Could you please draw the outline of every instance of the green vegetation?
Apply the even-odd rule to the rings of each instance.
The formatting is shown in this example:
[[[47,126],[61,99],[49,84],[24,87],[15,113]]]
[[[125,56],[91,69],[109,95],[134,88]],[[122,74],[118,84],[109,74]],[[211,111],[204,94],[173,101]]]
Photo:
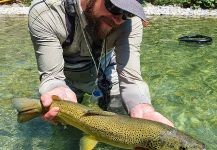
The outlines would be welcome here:
[[[3,4],[9,5],[15,3],[23,4],[27,6],[29,6],[31,4],[32,0],[0,0],[0,5],[5,5]]]
[[[31,5],[32,0],[20,0],[21,3],[26,5],[29,6]]]
[[[193,8],[202,8],[204,9],[217,8],[217,0],[146,0],[146,2],[152,3],[154,5],[176,5],[186,8],[192,7]]]
[[[13,0],[0,0],[0,4],[9,3],[13,2]]]

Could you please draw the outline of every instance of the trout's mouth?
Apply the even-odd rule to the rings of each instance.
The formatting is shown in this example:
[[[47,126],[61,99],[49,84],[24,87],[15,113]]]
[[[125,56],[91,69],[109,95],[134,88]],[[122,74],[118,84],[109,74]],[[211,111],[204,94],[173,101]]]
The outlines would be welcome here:
[[[205,144],[202,144],[202,150],[206,150],[206,148]]]
[[[27,110],[23,110],[18,112],[18,116],[17,121],[20,123],[22,123],[32,119],[40,115],[39,111],[37,110],[39,109],[25,109]]]

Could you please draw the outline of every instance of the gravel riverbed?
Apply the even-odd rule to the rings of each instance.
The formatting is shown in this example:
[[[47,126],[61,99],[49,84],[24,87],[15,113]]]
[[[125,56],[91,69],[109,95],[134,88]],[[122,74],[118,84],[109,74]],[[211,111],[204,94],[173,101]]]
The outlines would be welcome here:
[[[185,9],[180,7],[174,6],[154,6],[150,4],[147,4],[144,8],[145,12],[148,17],[151,16],[158,15],[177,16],[181,16],[186,17],[184,16],[191,17],[216,17],[217,19],[217,9],[211,10],[196,9],[186,8]],[[29,10],[29,7],[25,7],[19,4],[13,4],[11,5],[0,5],[0,14],[7,14],[5,15],[14,14],[27,15]]]

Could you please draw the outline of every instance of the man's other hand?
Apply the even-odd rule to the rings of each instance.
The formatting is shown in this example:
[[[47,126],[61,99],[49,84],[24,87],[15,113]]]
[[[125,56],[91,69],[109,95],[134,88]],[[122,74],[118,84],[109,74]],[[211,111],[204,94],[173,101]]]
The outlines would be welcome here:
[[[136,118],[140,118],[154,121],[169,125],[170,126],[174,127],[173,123],[165,117],[158,112],[156,112],[154,108],[151,105],[147,104],[139,104],[137,105],[133,108],[132,108],[130,112],[130,116]]]
[[[52,96],[55,95],[59,97],[61,99],[70,101],[75,102],[77,102],[77,99],[75,94],[72,90],[67,87],[58,87],[42,95],[40,99],[42,103],[42,104],[45,108],[50,106],[52,102]],[[51,108],[48,112],[44,114],[42,118],[47,121],[52,121],[57,114],[58,114],[59,110],[59,108],[57,107],[53,107],[55,108]]]

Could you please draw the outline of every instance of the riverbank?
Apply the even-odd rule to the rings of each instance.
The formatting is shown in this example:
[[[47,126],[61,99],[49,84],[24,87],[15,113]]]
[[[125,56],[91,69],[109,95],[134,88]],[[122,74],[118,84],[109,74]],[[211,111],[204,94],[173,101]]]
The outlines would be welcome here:
[[[144,8],[146,15],[149,16],[161,15],[170,16],[174,16],[193,17],[216,17],[217,19],[217,9],[211,10],[195,9],[187,8],[183,8],[176,6],[154,6],[150,4],[147,4]],[[0,14],[5,15],[15,14],[22,15],[27,15],[29,10],[29,7],[26,7],[19,4],[14,4],[10,5],[1,5],[0,8]]]

